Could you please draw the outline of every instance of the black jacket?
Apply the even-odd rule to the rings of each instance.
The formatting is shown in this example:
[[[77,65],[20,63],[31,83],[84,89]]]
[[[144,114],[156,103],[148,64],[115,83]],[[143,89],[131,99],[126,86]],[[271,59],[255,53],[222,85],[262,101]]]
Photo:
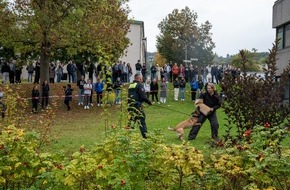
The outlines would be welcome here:
[[[134,80],[133,83],[130,84],[128,90],[128,102],[129,104],[133,102],[135,102],[139,108],[140,105],[141,106],[142,103],[145,102],[150,105],[152,105],[151,101],[147,98],[143,84],[138,82]]]
[[[209,107],[215,109],[212,111],[216,111],[219,108],[221,107],[221,102],[219,96],[216,92],[212,95],[210,95],[207,91],[206,93],[202,93],[199,98],[202,99],[203,99],[203,103]]]

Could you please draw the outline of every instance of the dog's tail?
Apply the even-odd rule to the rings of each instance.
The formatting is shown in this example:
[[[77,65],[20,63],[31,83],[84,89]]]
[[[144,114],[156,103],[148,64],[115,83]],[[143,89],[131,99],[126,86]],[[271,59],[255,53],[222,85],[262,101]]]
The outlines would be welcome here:
[[[175,131],[175,127],[174,129],[171,125],[169,128],[168,126],[168,130],[173,131]]]

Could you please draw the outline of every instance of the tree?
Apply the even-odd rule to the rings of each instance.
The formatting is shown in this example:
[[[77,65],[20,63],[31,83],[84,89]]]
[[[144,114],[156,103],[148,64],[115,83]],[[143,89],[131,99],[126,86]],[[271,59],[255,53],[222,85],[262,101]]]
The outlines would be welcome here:
[[[185,59],[198,58],[197,64],[202,65],[206,65],[212,62],[214,55],[212,50],[215,46],[212,40],[212,33],[210,32],[212,25],[207,21],[199,26],[197,22],[198,14],[186,7],[181,10],[176,9],[164,19],[160,22],[158,26],[161,32],[161,34],[157,36],[157,49],[164,58],[169,61],[180,63]]]
[[[108,61],[112,61],[120,56],[128,43],[126,36],[129,26],[127,18],[128,12],[128,8],[124,4],[128,0],[89,0],[85,1],[71,0],[17,0],[7,5],[11,14],[15,15],[17,19],[14,26],[12,26],[6,27],[11,35],[3,35],[4,38],[9,39],[16,52],[20,54],[30,52],[39,55],[41,66],[41,80],[48,80],[48,66],[51,58],[58,53],[62,52],[71,58],[78,55],[83,59],[90,57],[104,58]],[[0,22],[5,26],[7,26],[7,23]]]
[[[252,52],[248,50],[242,50],[242,51],[247,59],[245,63],[243,65],[242,56],[241,58],[240,54],[234,55],[232,58],[232,65],[237,68],[239,68],[243,67],[243,70],[248,71],[261,71],[262,68],[260,67],[262,66],[260,62],[258,61],[266,61],[265,58],[261,60],[259,60],[255,57],[257,57],[257,53],[255,49],[253,49]]]

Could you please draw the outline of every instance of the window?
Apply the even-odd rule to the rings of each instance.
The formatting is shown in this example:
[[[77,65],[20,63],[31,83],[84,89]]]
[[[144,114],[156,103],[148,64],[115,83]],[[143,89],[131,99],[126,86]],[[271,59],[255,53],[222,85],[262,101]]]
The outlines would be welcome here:
[[[283,28],[285,27],[281,27],[277,28],[277,38],[279,39],[278,48],[279,50],[283,49],[283,40],[284,42],[283,34],[283,30],[284,32]]]
[[[285,28],[285,47],[290,47],[290,23],[286,25]]]

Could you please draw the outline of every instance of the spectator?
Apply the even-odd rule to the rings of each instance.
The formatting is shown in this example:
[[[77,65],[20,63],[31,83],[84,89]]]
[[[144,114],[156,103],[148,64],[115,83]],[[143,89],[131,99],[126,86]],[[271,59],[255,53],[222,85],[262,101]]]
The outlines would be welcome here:
[[[48,83],[47,80],[44,80],[42,84],[42,108],[43,110],[47,108],[48,105],[49,95],[50,88]]]
[[[178,77],[176,77],[173,83],[174,91],[174,100],[177,101],[178,101],[179,90],[180,84]]]
[[[55,73],[56,68],[54,64],[55,63],[50,63],[49,70],[49,77],[50,83],[54,83],[55,76],[56,72]]]
[[[164,74],[166,82],[169,82],[170,80],[170,75],[171,69],[170,65],[169,65],[165,63],[164,70]]]
[[[94,88],[96,93],[97,99],[97,106],[101,106],[102,105],[102,101],[103,95],[104,85],[100,78],[98,78]]]
[[[58,65],[56,69],[57,78],[57,82],[60,83],[62,79],[63,73],[63,67],[61,63],[58,63]]]
[[[156,79],[156,74],[157,70],[156,66],[154,64],[154,62],[150,69],[151,73],[151,80],[152,82],[155,77]]]
[[[155,99],[157,103],[160,104],[159,100],[158,99],[158,94],[159,88],[158,83],[156,78],[154,78],[150,85],[151,94],[152,102],[153,104]]]
[[[68,74],[69,83],[73,82],[73,78],[74,80],[73,75],[73,66],[72,61],[69,61],[67,66],[67,70]]]
[[[144,84],[144,89],[147,97],[149,100],[150,92],[150,86],[151,82],[149,78],[147,78]]]
[[[94,82],[93,77],[94,79],[93,74],[95,73],[96,67],[94,63],[92,62],[90,62],[88,70],[89,75],[89,79],[91,79],[92,85],[94,83],[93,80]]]
[[[191,100],[194,101],[196,100],[196,96],[198,88],[199,88],[198,83],[199,82],[194,79],[192,79],[190,83],[191,89]]]
[[[89,102],[91,94],[92,86],[91,81],[92,80],[88,79],[86,84],[84,84],[84,109],[89,109]]]
[[[141,70],[142,75],[143,79],[144,80],[146,79],[147,68],[145,63],[143,63]],[[144,81],[142,81],[144,82],[146,81]]]
[[[119,77],[118,77],[113,86],[113,88],[115,92],[116,99],[115,100],[115,104],[121,104],[121,89],[122,83]]]
[[[128,82],[128,68],[125,61],[124,63],[123,61],[122,70],[122,78],[121,82],[126,83]]]
[[[180,79],[185,77],[185,68],[182,63],[181,65],[180,63],[179,72],[179,77]],[[184,81],[185,81],[185,80],[184,79]]]
[[[10,68],[7,62],[4,62],[4,63],[1,68],[2,78],[3,76],[2,83],[4,84],[8,84],[8,80],[10,71]]]
[[[83,76],[82,75],[80,81],[79,79],[77,83],[78,89],[78,105],[83,105],[84,93],[84,84],[86,84],[86,83]]]
[[[185,94],[186,82],[184,78],[185,77],[181,77],[179,89],[180,96],[180,100],[183,101],[185,100]]]
[[[28,73],[28,82],[32,82],[32,76],[34,72],[35,69],[32,63],[29,63],[26,68],[26,69]]]
[[[128,73],[128,80],[127,81],[131,83],[133,81],[132,77],[133,73],[132,68],[130,65],[130,63],[127,63]]]
[[[160,102],[164,104],[166,103],[167,97],[167,84],[165,78],[162,78],[160,85]]]
[[[177,64],[176,62],[172,68],[172,74],[173,80],[174,82],[177,77],[178,79],[179,73],[179,66],[178,68]]]
[[[37,113],[38,111],[38,107],[40,92],[39,94],[38,86],[36,85],[33,86],[32,95],[32,111],[33,113]]]
[[[218,85],[218,69],[216,64],[214,63],[212,67],[211,68],[211,75],[212,81],[211,82],[214,83],[214,79],[215,81]],[[209,81],[207,81],[209,82],[211,81]]]
[[[9,65],[10,69],[9,74],[9,78],[10,84],[14,84],[15,82],[15,66],[13,62],[14,61],[10,61]]]
[[[35,68],[35,73],[34,84],[39,84],[40,76],[40,62],[38,61],[36,61]]]
[[[21,77],[22,71],[22,67],[21,63],[17,63],[15,66],[15,82],[17,83],[21,83]]]
[[[65,94],[64,103],[67,107],[67,111],[70,111],[71,108],[70,107],[69,102],[72,101],[72,93],[73,89],[71,88],[71,84],[67,84],[67,88],[66,89],[64,85]]]
[[[142,66],[140,62],[140,61],[139,59],[135,65],[136,73],[140,73],[141,71]]]

